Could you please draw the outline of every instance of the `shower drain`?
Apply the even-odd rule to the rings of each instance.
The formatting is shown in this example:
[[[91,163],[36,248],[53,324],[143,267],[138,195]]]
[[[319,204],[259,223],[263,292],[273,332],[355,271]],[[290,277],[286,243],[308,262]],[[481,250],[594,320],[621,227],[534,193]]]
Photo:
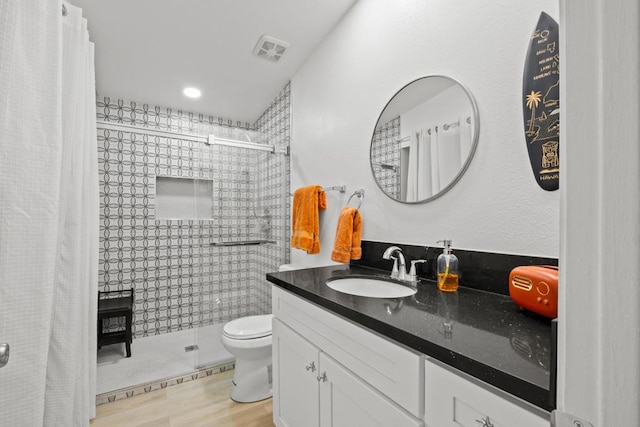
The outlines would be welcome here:
[[[199,349],[198,345],[190,345],[185,347],[185,352],[189,352],[194,351]]]

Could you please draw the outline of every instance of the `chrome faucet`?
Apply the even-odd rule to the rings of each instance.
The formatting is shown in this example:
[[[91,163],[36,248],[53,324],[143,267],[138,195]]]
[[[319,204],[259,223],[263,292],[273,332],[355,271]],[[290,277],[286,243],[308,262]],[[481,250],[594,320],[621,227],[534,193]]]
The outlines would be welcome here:
[[[417,284],[420,280],[417,273],[416,264],[424,263],[428,262],[427,261],[423,259],[419,259],[417,260],[412,260],[411,263],[411,267],[408,276],[408,280],[412,283]]]
[[[388,260],[393,259],[394,263],[393,268],[391,274],[391,278],[402,280],[407,280],[406,262],[403,254],[401,248],[395,246],[391,246],[384,251],[382,258]],[[394,253],[398,256],[393,256]]]

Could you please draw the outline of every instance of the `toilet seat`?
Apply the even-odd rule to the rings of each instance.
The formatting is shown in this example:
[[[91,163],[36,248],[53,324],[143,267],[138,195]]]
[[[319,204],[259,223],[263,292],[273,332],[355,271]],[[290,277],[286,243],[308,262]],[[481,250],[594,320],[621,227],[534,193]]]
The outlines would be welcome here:
[[[229,338],[239,340],[248,340],[260,338],[272,335],[272,314],[267,315],[260,315],[243,317],[226,323],[223,329],[223,335]]]

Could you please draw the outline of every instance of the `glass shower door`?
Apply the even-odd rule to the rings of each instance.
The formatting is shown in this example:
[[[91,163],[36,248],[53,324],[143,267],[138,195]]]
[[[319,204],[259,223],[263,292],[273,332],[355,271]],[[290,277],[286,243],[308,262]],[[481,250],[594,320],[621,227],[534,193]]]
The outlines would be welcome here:
[[[223,347],[220,339],[224,323],[240,317],[271,312],[270,286],[265,279],[266,272],[276,271],[278,266],[285,261],[283,255],[287,253],[288,181],[288,159],[282,149],[275,153],[258,149],[253,145],[241,146],[210,145],[213,182],[213,207],[209,248],[210,262],[205,269],[202,304],[203,321],[196,334],[199,350],[196,363],[199,367],[220,365],[230,360],[231,356]],[[250,139],[256,139],[252,133]]]

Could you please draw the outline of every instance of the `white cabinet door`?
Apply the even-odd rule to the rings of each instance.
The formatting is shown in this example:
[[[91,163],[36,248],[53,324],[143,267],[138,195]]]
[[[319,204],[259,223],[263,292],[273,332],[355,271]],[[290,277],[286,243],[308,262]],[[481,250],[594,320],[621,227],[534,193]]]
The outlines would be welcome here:
[[[549,417],[543,415],[541,410],[526,407],[525,403],[503,397],[439,365],[427,360],[425,364],[425,421],[428,426],[435,427],[546,427],[550,425]]]
[[[325,354],[321,352],[319,373],[320,383],[320,427],[356,427],[360,426],[373,427],[417,427],[425,425],[421,421],[413,417],[365,383],[360,379]]]
[[[274,318],[272,335],[273,343],[273,405],[274,423],[280,427],[317,427],[319,423],[319,399],[318,380],[319,350],[280,321]]]
[[[285,324],[382,394],[388,397],[418,418],[422,418],[424,397],[423,391],[424,365],[424,356],[397,344],[345,319],[331,313],[284,290],[274,287],[272,291],[273,299],[273,314]]]

